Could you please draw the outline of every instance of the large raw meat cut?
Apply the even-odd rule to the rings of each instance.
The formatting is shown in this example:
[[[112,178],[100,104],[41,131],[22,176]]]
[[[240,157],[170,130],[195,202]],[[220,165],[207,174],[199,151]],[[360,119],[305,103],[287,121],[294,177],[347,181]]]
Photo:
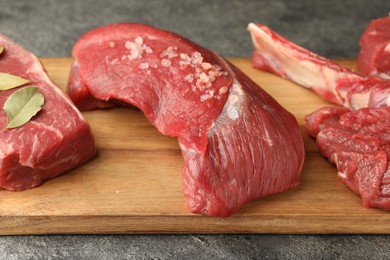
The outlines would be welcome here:
[[[184,158],[183,173],[183,187],[188,209],[192,212],[213,216],[225,217],[231,215],[249,201],[286,190],[297,185],[304,158],[304,147],[296,119],[243,73],[216,53],[205,49],[173,33],[141,24],[112,24],[95,29],[80,37],[73,49],[74,63],[72,67],[68,89],[71,97],[80,108],[87,109],[125,104],[137,106],[158,130],[165,135],[177,137]]]
[[[252,38],[256,49],[253,58],[253,66],[274,73],[306,87],[311,88],[322,97],[327,100],[345,107],[323,107],[305,117],[307,133],[316,139],[317,146],[321,154],[337,167],[340,180],[362,197],[364,206],[390,209],[390,104],[390,81],[362,76],[329,60],[312,53],[280,36],[265,26],[251,24],[247,27],[252,34]]]
[[[28,189],[40,185],[43,181],[54,177],[84,163],[95,155],[95,148],[94,139],[88,124],[81,114],[64,92],[58,88],[48,76],[44,68],[36,56],[16,44],[4,36],[0,34],[0,45],[4,46],[4,50],[0,57],[0,72],[8,73],[29,80],[31,84],[38,88],[44,97],[45,103],[37,115],[24,125],[12,129],[6,128],[7,118],[4,110],[0,109],[0,189],[17,190]],[[0,106],[2,109],[5,102],[17,89],[0,91]]]
[[[361,196],[365,207],[376,207],[388,210],[390,209],[390,107],[370,108],[364,108],[357,110],[350,111],[342,107],[324,107],[305,117],[307,122],[306,131],[312,136],[316,138],[317,145],[321,153],[337,166],[339,179],[355,192]]]
[[[310,88],[323,98],[329,101],[346,107],[352,109],[357,109],[365,107],[377,107],[390,105],[390,81],[360,75],[327,59],[313,53],[291,42],[274,32],[265,25],[256,25],[252,23],[248,25],[248,30],[250,31],[255,49],[253,56],[252,63],[255,68],[271,72],[288,79],[300,85]]]
[[[365,75],[373,76],[378,77],[385,79],[390,80],[390,16],[386,17],[380,18],[371,21],[361,36],[360,41],[360,49],[357,63],[357,67],[360,72]]]

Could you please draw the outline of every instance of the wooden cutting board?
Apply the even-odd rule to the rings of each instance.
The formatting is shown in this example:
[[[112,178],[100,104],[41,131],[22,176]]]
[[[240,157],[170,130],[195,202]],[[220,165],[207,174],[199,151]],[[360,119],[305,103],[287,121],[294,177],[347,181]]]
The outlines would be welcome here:
[[[390,212],[374,209],[367,209],[362,206],[361,199],[338,180],[336,168],[320,155],[313,140],[303,131],[304,116],[327,103],[310,91],[273,75],[252,69],[249,59],[230,59],[239,67],[297,117],[305,143],[307,155],[299,187],[284,193],[272,196],[249,203],[233,216],[225,219],[209,217],[189,213],[185,207],[185,200],[182,192],[181,171],[183,159],[176,139],[162,136],[145,118],[139,110],[121,108],[106,110],[91,111],[83,113],[90,123],[97,142],[98,156],[92,161],[53,180],[47,181],[40,187],[21,192],[0,191],[0,234],[54,234],[136,233],[390,233]],[[70,58],[47,58],[42,60],[53,80],[64,88],[66,84],[71,62]],[[343,64],[353,68],[354,61],[338,60]]]

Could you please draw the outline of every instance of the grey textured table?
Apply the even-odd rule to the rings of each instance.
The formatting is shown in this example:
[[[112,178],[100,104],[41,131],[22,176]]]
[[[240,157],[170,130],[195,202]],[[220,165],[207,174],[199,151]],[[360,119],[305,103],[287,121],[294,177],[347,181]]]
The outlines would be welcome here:
[[[91,1],[31,1],[27,0],[11,1],[1,0],[0,5],[0,31],[33,52],[40,57],[65,57],[70,56],[72,45],[78,37],[91,28],[109,23],[122,22],[138,22],[145,23],[176,32],[202,45],[229,57],[249,57],[253,51],[246,25],[252,21],[266,24],[286,37],[317,53],[332,58],[355,58],[358,51],[358,40],[362,31],[371,19],[387,15],[390,10],[390,0],[334,0],[322,1],[300,0],[291,1],[285,0],[219,1],[146,1]],[[0,236],[0,259],[266,259],[390,259],[390,236],[378,235],[48,235],[46,236]]]

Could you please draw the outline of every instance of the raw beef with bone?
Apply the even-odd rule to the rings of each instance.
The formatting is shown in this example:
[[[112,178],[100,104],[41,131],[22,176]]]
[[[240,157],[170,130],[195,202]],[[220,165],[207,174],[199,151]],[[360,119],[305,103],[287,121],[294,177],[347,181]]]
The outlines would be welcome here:
[[[319,151],[332,163],[336,165],[339,178],[350,188],[362,197],[364,206],[390,209],[390,86],[390,81],[387,81],[360,75],[329,60],[312,53],[280,36],[263,25],[250,24],[248,28],[252,35],[253,42],[256,49],[254,53],[252,62],[254,67],[268,71],[291,80],[303,86],[311,88],[323,98],[346,107],[324,107],[306,116],[306,130],[308,134],[315,138]]]
[[[98,28],[87,33],[78,40],[73,49],[74,63],[72,67],[68,89],[71,97],[80,108],[87,109],[125,104],[137,106],[158,130],[165,135],[177,137],[184,158],[183,173],[183,187],[186,199],[186,205],[191,212],[213,216],[226,217],[237,211],[246,203],[252,200],[287,190],[297,185],[304,158],[304,148],[298,125],[294,117],[237,68],[217,54],[201,47],[173,33],[141,24],[114,24]]]
[[[365,107],[377,107],[390,105],[390,81],[360,75],[327,59],[313,53],[291,42],[274,32],[264,25],[257,25],[252,23],[247,27],[251,34],[255,50],[253,56],[252,63],[255,68],[271,72],[294,82],[305,87],[310,88],[323,98],[329,101],[351,109],[357,109]]]
[[[360,72],[365,75],[373,76],[385,79],[390,80],[390,16],[372,20],[361,36],[360,41],[360,49],[357,63],[357,67]]]
[[[36,56],[16,44],[4,36],[0,34],[0,45],[4,46],[4,50],[0,57],[0,72],[11,74],[29,80],[31,85],[36,86],[44,97],[45,102],[40,112],[27,123],[19,127],[10,129],[6,128],[7,118],[5,111],[1,109],[0,114],[0,189],[17,190],[25,190],[40,185],[43,181],[57,176],[75,167],[84,163],[95,155],[95,143],[89,125],[68,97],[48,76],[44,68]],[[0,91],[0,107],[2,108],[9,96],[18,89]]]

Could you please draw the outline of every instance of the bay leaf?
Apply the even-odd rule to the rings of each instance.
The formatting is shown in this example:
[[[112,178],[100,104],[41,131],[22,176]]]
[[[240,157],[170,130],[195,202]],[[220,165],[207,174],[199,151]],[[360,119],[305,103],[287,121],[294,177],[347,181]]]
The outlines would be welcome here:
[[[4,104],[3,108],[7,115],[7,121],[6,128],[15,128],[24,124],[30,121],[30,119],[40,111],[42,106],[44,103],[44,99],[43,95],[39,92],[38,88],[34,86],[27,86],[16,91],[11,95],[8,98]]]
[[[29,82],[29,81],[25,79],[11,74],[5,73],[0,72],[0,91],[2,90],[6,90],[21,86]]]

